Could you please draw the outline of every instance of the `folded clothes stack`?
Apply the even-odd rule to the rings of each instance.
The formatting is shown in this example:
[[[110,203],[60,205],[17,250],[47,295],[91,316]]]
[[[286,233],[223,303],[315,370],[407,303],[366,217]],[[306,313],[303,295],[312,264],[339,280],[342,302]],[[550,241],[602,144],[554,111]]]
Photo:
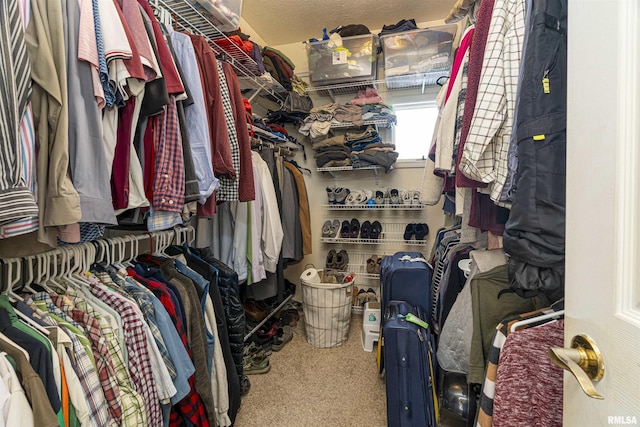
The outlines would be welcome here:
[[[310,137],[315,140],[328,135],[332,125],[349,125],[362,126],[366,120],[384,119],[390,124],[397,124],[397,119],[390,106],[379,103],[369,104],[368,101],[378,100],[377,92],[366,91],[352,100],[350,104],[340,104],[332,103],[311,109],[309,115],[305,118],[303,123],[298,130],[302,134]]]

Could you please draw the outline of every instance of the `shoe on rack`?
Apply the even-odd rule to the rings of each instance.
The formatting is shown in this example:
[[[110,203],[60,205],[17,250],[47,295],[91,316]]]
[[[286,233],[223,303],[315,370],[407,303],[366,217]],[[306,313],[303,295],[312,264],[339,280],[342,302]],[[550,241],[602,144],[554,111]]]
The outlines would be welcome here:
[[[406,189],[402,191],[401,196],[402,204],[405,205],[410,205],[412,204],[413,194],[413,190],[408,190]]]
[[[389,192],[389,198],[390,204],[397,205],[401,203],[400,194],[397,188],[392,188]]]
[[[272,350],[277,352],[281,350],[286,344],[292,340],[293,336],[293,330],[288,326],[283,326],[276,334],[272,340]]]
[[[326,191],[328,199],[329,204],[335,204],[336,200],[335,197],[335,193],[336,187],[334,186],[327,186],[326,189]]]
[[[369,232],[369,238],[375,240],[379,238],[382,232],[382,226],[380,222],[378,221],[374,221],[371,225]]]
[[[325,268],[328,269],[332,269],[336,268],[336,258],[337,254],[335,250],[331,249],[328,253],[326,259]]]
[[[346,220],[342,222],[340,233],[340,237],[343,238],[348,238],[350,237],[351,229],[351,223],[347,220]]]
[[[372,190],[363,190],[361,193],[361,197],[358,204],[363,205],[367,205],[372,198],[373,200],[374,194]]]
[[[255,302],[257,301],[249,300],[245,302],[244,301],[243,306],[245,311],[245,315],[249,318],[257,322],[261,322],[266,316],[266,312]]]
[[[355,218],[351,220],[350,225],[350,238],[358,238],[358,237],[360,233],[360,222],[356,219]]]
[[[412,223],[408,223],[406,227],[403,236],[405,241],[409,241],[415,234],[416,228],[416,224]]]
[[[335,268],[340,271],[346,271],[348,267],[349,263],[349,256],[346,250],[341,250],[336,254],[336,259]]]
[[[345,201],[350,193],[350,190],[347,188],[339,187],[335,189],[335,203],[338,204],[345,204]]]
[[[421,200],[421,191],[419,190],[413,190],[412,193],[411,205],[419,205],[422,203]]]
[[[373,288],[368,288],[367,293],[366,292],[367,297],[366,302],[377,302],[377,295]]]
[[[359,203],[358,200],[360,196],[361,198],[361,192],[356,190],[351,192],[350,192],[347,196],[344,203],[346,205],[355,205]]]
[[[424,240],[424,239],[429,233],[429,228],[427,224],[425,223],[417,223],[419,224],[415,224],[415,239],[418,240]]]
[[[378,205],[384,204],[385,200],[386,192],[387,191],[378,189],[378,190],[375,191],[375,196],[374,194],[375,200],[375,204],[379,204]]]
[[[333,220],[331,227],[331,234],[329,237],[333,238],[337,237],[340,230],[340,225],[341,225],[339,220],[335,219],[336,220]]]
[[[366,267],[366,272],[370,274],[375,274],[375,271],[378,259],[377,255],[373,255],[365,262],[367,262]]]
[[[370,237],[370,233],[371,225],[370,221],[367,220],[362,223],[360,230],[360,238],[363,239],[369,239]]]
[[[376,264],[374,274],[378,274],[379,275],[381,270],[380,268],[382,260],[384,259],[384,256],[383,256],[379,258],[378,257]]]
[[[332,221],[330,220],[326,220],[323,224],[321,233],[322,237],[331,237],[332,231]]]
[[[364,306],[367,300],[367,291],[363,289],[360,289],[358,292],[356,299],[357,301],[357,305],[360,306]]]

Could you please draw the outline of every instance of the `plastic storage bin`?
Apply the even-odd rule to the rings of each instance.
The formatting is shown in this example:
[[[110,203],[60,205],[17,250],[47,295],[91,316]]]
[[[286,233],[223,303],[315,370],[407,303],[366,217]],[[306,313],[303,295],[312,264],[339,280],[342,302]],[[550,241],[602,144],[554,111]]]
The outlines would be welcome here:
[[[315,347],[324,348],[334,347],[342,344],[347,340],[350,325],[352,296],[354,281],[338,284],[321,282],[312,278],[307,269],[301,276],[303,307],[307,342]],[[323,270],[317,270],[321,278]]]
[[[384,54],[384,68],[385,78],[399,76],[430,73],[432,72],[449,71],[453,62],[452,47],[458,25],[446,25],[427,29],[420,29],[380,36]]]
[[[342,38],[342,46],[337,46],[331,39],[308,43],[308,57],[311,83],[315,86],[340,83],[356,80],[366,80],[375,78],[377,66],[377,55],[378,37],[372,34],[362,35]]]
[[[240,25],[240,16],[242,8],[242,0],[189,0],[193,3],[199,6],[213,18],[214,23],[219,30],[225,32],[229,32],[237,30]]]

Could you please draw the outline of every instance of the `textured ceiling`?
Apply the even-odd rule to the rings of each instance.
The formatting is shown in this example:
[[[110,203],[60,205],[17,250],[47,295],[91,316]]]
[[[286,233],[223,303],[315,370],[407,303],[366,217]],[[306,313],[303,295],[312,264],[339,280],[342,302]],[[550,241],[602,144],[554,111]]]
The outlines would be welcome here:
[[[444,19],[456,0],[322,0],[318,1],[292,0],[243,0],[242,16],[265,41],[269,45],[274,46],[303,41],[313,37],[322,38],[322,28],[332,29],[340,25],[357,24],[365,24],[371,31],[380,29],[385,25],[395,24],[402,19],[415,19],[418,23]]]

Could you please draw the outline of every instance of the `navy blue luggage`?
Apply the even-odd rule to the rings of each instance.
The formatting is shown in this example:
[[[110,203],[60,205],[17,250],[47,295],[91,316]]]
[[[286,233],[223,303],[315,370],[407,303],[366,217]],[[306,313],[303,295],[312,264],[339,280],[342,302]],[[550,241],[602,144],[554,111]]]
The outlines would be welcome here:
[[[422,254],[418,252],[398,252],[393,255],[383,258],[380,268],[380,275],[382,299],[382,307],[386,307],[390,301],[405,301],[413,306],[417,306],[421,308],[427,319],[431,319],[431,306],[430,299],[431,277],[432,275],[430,266]]]
[[[420,307],[414,307],[403,301],[390,301],[385,309],[382,329],[386,390],[388,427],[436,427],[438,417],[435,378],[436,378],[435,341],[429,327],[424,321],[425,317]]]

